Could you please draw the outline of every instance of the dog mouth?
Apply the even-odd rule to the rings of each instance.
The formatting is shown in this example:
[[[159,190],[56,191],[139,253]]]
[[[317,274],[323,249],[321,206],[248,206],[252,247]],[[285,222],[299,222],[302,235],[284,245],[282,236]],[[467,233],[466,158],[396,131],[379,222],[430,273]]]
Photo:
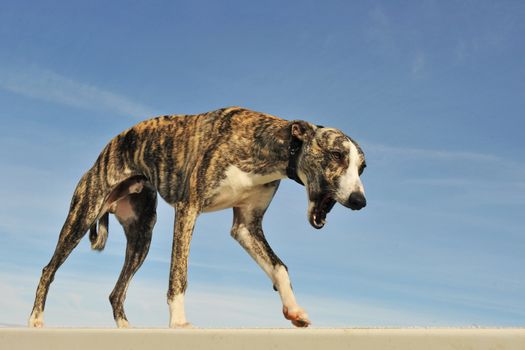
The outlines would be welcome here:
[[[336,201],[331,197],[329,193],[324,193],[326,194],[321,195],[318,200],[313,202],[313,206],[309,213],[309,221],[312,226],[317,229],[321,229],[325,225],[326,221],[326,217],[333,207],[335,205]]]

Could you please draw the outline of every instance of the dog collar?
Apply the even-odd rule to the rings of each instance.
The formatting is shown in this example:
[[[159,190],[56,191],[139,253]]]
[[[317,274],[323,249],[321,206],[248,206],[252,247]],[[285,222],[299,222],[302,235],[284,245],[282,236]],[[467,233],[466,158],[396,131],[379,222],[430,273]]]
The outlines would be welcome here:
[[[289,178],[304,186],[304,184],[299,177],[297,173],[297,162],[301,149],[302,145],[302,141],[295,137],[291,137],[289,149],[289,159],[288,164],[286,169],[286,173]]]

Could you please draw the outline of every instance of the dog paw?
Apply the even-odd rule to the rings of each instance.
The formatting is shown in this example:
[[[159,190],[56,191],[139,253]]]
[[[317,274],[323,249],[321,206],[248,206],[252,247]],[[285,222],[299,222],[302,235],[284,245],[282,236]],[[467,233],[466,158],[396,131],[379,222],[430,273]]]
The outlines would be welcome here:
[[[28,326],[31,328],[43,328],[44,324],[43,319],[42,317],[37,317],[33,315],[32,314],[28,322]]]
[[[125,319],[121,318],[116,321],[117,327],[120,329],[125,329],[130,328],[129,322]]]
[[[311,323],[306,313],[303,309],[299,308],[290,309],[285,306],[283,308],[283,314],[286,319],[291,321],[294,326],[303,328],[308,327]]]
[[[170,324],[170,328],[175,329],[192,329],[196,328],[190,323],[187,322],[180,324]]]
[[[43,328],[44,324],[42,321],[37,321],[29,323],[29,327],[32,328]]]

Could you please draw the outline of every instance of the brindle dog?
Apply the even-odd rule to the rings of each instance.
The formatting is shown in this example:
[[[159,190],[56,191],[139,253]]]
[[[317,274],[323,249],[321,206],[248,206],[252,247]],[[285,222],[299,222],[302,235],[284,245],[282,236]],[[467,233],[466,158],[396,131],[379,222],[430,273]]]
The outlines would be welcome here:
[[[74,193],[67,218],[61,231],[55,251],[49,263],[43,270],[29,322],[29,327],[42,327],[44,306],[49,287],[57,270],[88,231],[93,249],[102,250],[106,242],[109,213],[113,213],[123,227],[127,240],[125,262],[119,278],[109,298],[113,309],[114,318],[119,328],[129,327],[123,306],[129,282],[144,260],[148,252],[156,217],[157,193],[175,209],[176,217],[174,231],[169,286],[167,296],[170,312],[170,327],[188,327],[184,309],[184,296],[187,285],[187,272],[190,243],[195,222],[200,213],[233,207],[234,219],[231,234],[268,275],[282,300],[284,317],[298,327],[307,327],[310,323],[306,312],[298,305],[292,290],[287,268],[272,250],[265,238],[262,228],[262,218],[278,187],[280,180],[287,177],[305,185],[308,197],[308,218],[311,225],[320,230],[324,225],[327,214],[336,202],[357,211],[367,205],[360,176],[365,166],[364,154],[357,143],[336,129],[317,126],[301,120],[288,121],[269,115],[237,107],[232,107],[197,115],[172,115],[159,117],[141,122],[117,136],[104,148],[94,165],[80,180]]]

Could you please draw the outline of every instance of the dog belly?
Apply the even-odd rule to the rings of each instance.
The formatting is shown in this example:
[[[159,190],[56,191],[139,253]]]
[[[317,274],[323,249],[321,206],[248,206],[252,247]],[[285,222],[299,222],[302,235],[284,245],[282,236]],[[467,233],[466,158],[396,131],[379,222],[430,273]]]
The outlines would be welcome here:
[[[250,197],[248,191],[241,193],[235,192],[230,188],[222,188],[214,197],[210,204],[205,207],[203,211],[208,212],[216,211],[237,206],[241,205],[246,199]]]

